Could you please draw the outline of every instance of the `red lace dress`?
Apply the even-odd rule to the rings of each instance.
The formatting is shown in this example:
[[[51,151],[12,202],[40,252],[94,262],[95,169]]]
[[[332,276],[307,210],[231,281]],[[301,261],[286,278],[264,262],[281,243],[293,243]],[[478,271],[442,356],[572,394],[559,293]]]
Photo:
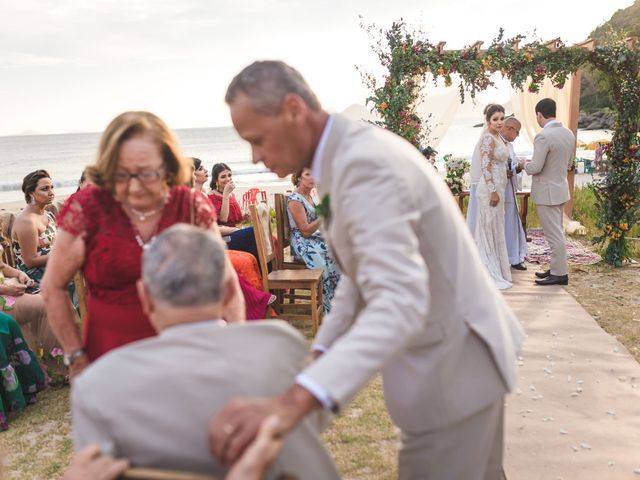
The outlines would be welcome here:
[[[87,286],[87,314],[84,331],[84,343],[91,361],[114,348],[157,334],[143,312],[137,295],[136,284],[141,274],[141,247],[136,240],[133,226],[121,206],[108,191],[95,187],[88,187],[71,196],[58,214],[58,226],[68,232],[84,239],[86,253],[83,272]],[[216,220],[216,214],[206,196],[187,187],[178,186],[171,189],[158,224],[158,233],[177,223],[191,223],[192,211],[194,224],[207,230]]]

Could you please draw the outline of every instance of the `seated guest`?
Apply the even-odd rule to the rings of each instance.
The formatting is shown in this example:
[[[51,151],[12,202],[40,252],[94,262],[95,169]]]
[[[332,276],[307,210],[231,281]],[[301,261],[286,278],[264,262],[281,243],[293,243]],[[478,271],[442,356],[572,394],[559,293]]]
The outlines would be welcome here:
[[[16,321],[12,317],[0,312],[0,432],[9,428],[6,414],[10,411],[23,409],[29,404],[35,403],[37,393],[46,387],[45,376],[35,355],[29,348]]]
[[[210,187],[212,193],[208,196],[217,211],[218,217],[218,223],[221,227],[222,234],[229,237],[228,248],[234,250],[239,250],[248,252],[252,254],[258,259],[258,256],[253,227],[237,228],[236,225],[244,220],[241,208],[233,194],[235,187],[232,177],[232,173],[229,167],[223,163],[218,163],[213,166],[212,170]]]
[[[2,259],[2,247],[0,247],[0,311],[14,318],[24,331],[27,342],[31,349],[37,352],[50,353],[58,344],[52,331],[47,321],[47,313],[43,298],[38,294],[30,294],[25,292],[34,285],[34,280],[30,279],[27,274],[4,263]]]
[[[12,232],[12,237],[16,261],[16,267],[24,272],[35,282],[34,289],[39,289],[39,284],[43,276],[53,241],[56,235],[56,227],[54,214],[48,211],[46,207],[52,204],[55,198],[53,183],[47,171],[43,170],[37,170],[25,176],[23,180],[22,189],[27,205],[16,217]]]
[[[192,185],[196,191],[200,192],[204,192],[204,186],[208,179],[208,172],[199,158],[189,157],[192,163]]]
[[[329,312],[334,293],[340,278],[340,272],[335,262],[332,258],[326,244],[319,230],[321,219],[317,218],[315,211],[315,203],[310,193],[315,186],[310,169],[306,168],[296,174],[292,175],[292,181],[296,188],[294,192],[289,196],[287,205],[291,231],[290,245],[293,255],[302,259],[307,267],[311,269],[323,269],[323,306],[325,314]]]
[[[277,321],[228,325],[221,318],[229,284],[225,271],[225,252],[223,243],[210,233],[187,225],[176,225],[161,233],[143,252],[142,277],[137,286],[142,306],[159,336],[132,343],[107,353],[77,376],[72,389],[73,438],[76,451],[92,443],[109,447],[112,455],[128,459],[133,466],[187,471],[223,475],[225,471],[209,454],[207,439],[207,421],[230,399],[238,395],[267,397],[283,391],[303,367],[306,359],[306,345],[302,336],[287,324]],[[338,479],[338,474],[311,423],[306,421],[284,439],[282,451],[269,471],[274,477],[286,473],[305,479]],[[117,388],[105,380],[117,378]]]

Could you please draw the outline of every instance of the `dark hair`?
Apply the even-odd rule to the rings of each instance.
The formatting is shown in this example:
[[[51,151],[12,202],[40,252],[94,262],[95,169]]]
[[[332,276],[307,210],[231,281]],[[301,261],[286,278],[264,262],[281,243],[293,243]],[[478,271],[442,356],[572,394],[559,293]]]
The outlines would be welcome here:
[[[193,171],[195,171],[199,169],[202,165],[202,161],[198,158],[194,157],[188,157],[193,163]]]
[[[541,114],[545,119],[552,118],[556,118],[556,103],[553,99],[549,98],[544,98],[537,103],[535,107],[535,112]]]
[[[307,167],[303,167],[293,174],[292,173],[291,180],[293,185],[297,187],[298,186],[303,173],[306,168]]]
[[[52,179],[49,174],[46,170],[41,169],[32,172],[28,174],[23,178],[22,189],[27,204],[31,202],[30,196],[36,189],[39,181],[44,178]]]
[[[231,171],[230,167],[224,163],[216,163],[212,168],[211,174],[210,189],[213,190],[217,190],[216,185],[218,177],[222,172],[227,170]]]
[[[432,154],[437,154],[438,152],[430,146],[428,146],[422,150],[421,151],[421,152],[425,157],[430,158]]]
[[[485,107],[485,108],[483,112],[485,116],[486,121],[489,122],[492,116],[497,112],[505,113],[505,111],[504,107],[498,104],[490,104]]]
[[[78,186],[76,192],[80,191],[81,188],[83,183],[86,181],[86,169],[83,169],[81,176],[78,182]]]

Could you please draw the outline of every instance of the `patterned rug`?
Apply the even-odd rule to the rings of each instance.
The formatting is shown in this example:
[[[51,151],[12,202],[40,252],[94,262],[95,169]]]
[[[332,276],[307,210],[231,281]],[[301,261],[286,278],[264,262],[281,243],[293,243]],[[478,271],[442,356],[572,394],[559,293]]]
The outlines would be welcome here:
[[[528,243],[528,253],[527,260],[534,263],[547,264],[550,262],[550,249],[541,228],[534,228],[527,231],[527,237],[532,240]],[[587,249],[579,243],[568,238],[566,240],[567,257],[569,264],[588,265],[595,264],[603,260],[599,255]]]

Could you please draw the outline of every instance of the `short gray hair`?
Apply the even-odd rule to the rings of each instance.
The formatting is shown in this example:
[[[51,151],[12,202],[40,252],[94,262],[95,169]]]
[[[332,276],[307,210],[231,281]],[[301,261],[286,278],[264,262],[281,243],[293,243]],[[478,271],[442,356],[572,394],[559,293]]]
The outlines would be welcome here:
[[[177,224],[158,235],[143,251],[142,280],[155,301],[179,307],[198,306],[220,302],[223,296],[226,254],[222,240],[209,231],[185,224]]]
[[[226,92],[225,100],[228,105],[232,104],[239,92],[243,93],[249,97],[253,109],[258,113],[273,116],[278,115],[281,111],[285,96],[289,94],[297,94],[313,111],[318,111],[322,108],[316,96],[300,73],[292,67],[281,61],[256,61],[245,68],[233,78]]]

